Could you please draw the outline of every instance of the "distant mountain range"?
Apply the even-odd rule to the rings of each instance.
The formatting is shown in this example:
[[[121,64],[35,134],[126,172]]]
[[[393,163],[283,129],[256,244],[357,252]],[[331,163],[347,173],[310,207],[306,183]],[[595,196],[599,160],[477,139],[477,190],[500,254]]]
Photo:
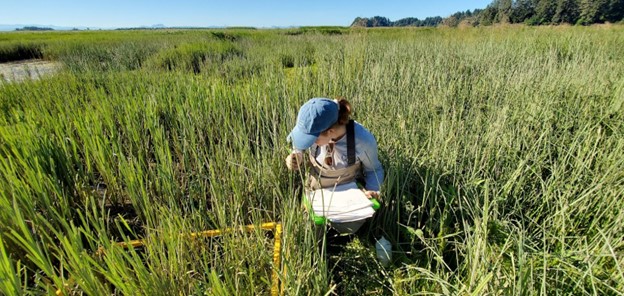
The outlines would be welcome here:
[[[21,29],[25,27],[52,28],[50,29],[62,31],[67,30],[113,30],[118,28],[114,27],[104,28],[98,27],[94,27],[78,26],[76,27],[64,26],[44,25],[38,24],[0,24],[0,31],[14,31],[17,29]],[[158,28],[165,28],[165,25],[161,24],[154,24],[156,25],[136,27],[137,28],[149,28],[153,29]]]
[[[20,29],[25,27],[29,27],[50,28],[56,30],[72,30],[76,29],[81,30],[86,30],[88,29],[93,30],[97,30],[102,28],[88,27],[76,27],[56,26],[52,25],[30,24],[0,24],[0,31],[15,31],[16,29]]]

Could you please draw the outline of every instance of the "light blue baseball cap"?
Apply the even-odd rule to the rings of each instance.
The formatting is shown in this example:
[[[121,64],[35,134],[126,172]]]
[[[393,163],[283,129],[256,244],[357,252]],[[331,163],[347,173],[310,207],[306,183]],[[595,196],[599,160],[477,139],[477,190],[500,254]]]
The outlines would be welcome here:
[[[300,150],[304,150],[310,147],[316,140],[319,137],[320,133],[328,129],[338,121],[339,111],[339,105],[333,100],[325,98],[312,98],[300,107],[296,125],[288,136],[287,140],[292,142],[295,149]]]

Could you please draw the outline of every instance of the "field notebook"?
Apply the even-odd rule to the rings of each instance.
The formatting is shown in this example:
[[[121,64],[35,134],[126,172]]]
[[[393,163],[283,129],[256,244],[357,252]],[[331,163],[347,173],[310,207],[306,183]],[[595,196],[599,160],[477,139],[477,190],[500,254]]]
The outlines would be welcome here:
[[[376,212],[373,208],[373,202],[367,198],[363,191],[357,187],[356,182],[338,185],[334,188],[327,188],[315,190],[308,193],[308,200],[311,205],[315,215],[324,217],[330,221],[336,223],[340,223],[351,222],[365,219],[370,217]]]

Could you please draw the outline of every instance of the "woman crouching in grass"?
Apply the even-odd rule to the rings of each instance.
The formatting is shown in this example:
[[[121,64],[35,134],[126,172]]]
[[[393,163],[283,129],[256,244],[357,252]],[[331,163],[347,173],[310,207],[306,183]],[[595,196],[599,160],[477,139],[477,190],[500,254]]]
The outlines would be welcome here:
[[[292,142],[294,149],[286,159],[286,165],[291,170],[299,170],[304,163],[308,164],[310,168],[306,182],[306,190],[315,190],[323,188],[333,188],[338,185],[355,182],[362,186],[365,194],[369,198],[379,198],[381,185],[384,178],[384,170],[378,158],[378,152],[376,139],[367,129],[357,122],[351,119],[352,107],[346,99],[333,100],[325,98],[313,98],[301,106],[297,118],[297,122],[287,139]],[[348,223],[340,227],[348,233],[355,233],[365,221],[354,221],[358,223]],[[302,152],[308,150],[307,156]]]

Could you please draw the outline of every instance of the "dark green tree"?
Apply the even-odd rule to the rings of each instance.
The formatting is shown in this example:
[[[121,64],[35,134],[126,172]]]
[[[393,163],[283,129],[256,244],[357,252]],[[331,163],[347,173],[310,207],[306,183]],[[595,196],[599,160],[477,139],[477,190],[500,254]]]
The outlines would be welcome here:
[[[579,13],[579,8],[576,0],[558,0],[556,9],[553,17],[552,22],[556,24],[564,23],[575,24],[579,18],[580,14]]]
[[[498,5],[498,1],[495,1],[489,5],[480,13],[479,18],[479,23],[483,25],[491,25],[497,22],[496,15],[497,17],[498,9],[496,5]]]
[[[352,22],[351,26],[354,27],[366,27],[367,25],[368,19],[366,18],[356,17],[354,21]]]
[[[511,23],[523,23],[535,15],[535,0],[515,0],[512,6],[512,11],[510,17]]]
[[[14,30],[19,31],[53,31],[54,29],[47,27],[28,26],[27,26],[26,26],[22,28],[17,28]]]
[[[497,7],[498,9],[496,17],[497,22],[504,23],[510,23],[511,21],[512,7],[513,1],[511,0],[497,0]]]
[[[609,5],[608,0],[580,0],[579,5],[580,17],[578,21],[579,24],[587,25],[595,23],[601,23],[605,21],[605,16]]]
[[[418,18],[409,17],[407,18],[400,19],[392,23],[392,25],[396,27],[415,26],[419,26],[421,22]]]
[[[435,16],[437,17],[430,17],[424,18],[426,19],[422,21],[422,26],[434,27],[438,25],[442,22],[443,18],[439,16]]]
[[[452,15],[443,20],[442,25],[448,26],[451,27],[456,27],[459,25],[460,21],[458,18]]]
[[[607,10],[605,16],[605,20],[609,22],[618,22],[624,20],[624,0],[610,0],[609,2],[608,0],[608,5]]]
[[[371,26],[374,27],[387,27],[392,25],[391,21],[388,18],[379,16],[375,16],[370,20],[371,22]]]
[[[545,24],[550,24],[552,21],[556,11],[557,5],[556,1],[550,0],[537,0],[535,6],[535,13],[534,17],[535,17],[536,24],[540,25]]]
[[[376,16],[370,19],[368,18],[362,18],[358,17],[352,22],[351,26],[370,27],[385,27],[392,26],[392,23],[388,18],[379,16]]]
[[[477,19],[476,19],[481,11],[482,10],[476,9],[473,11],[470,10],[457,12],[453,14],[448,17],[443,19],[442,24],[448,26],[454,27],[465,21],[466,24],[474,25],[478,24]]]

